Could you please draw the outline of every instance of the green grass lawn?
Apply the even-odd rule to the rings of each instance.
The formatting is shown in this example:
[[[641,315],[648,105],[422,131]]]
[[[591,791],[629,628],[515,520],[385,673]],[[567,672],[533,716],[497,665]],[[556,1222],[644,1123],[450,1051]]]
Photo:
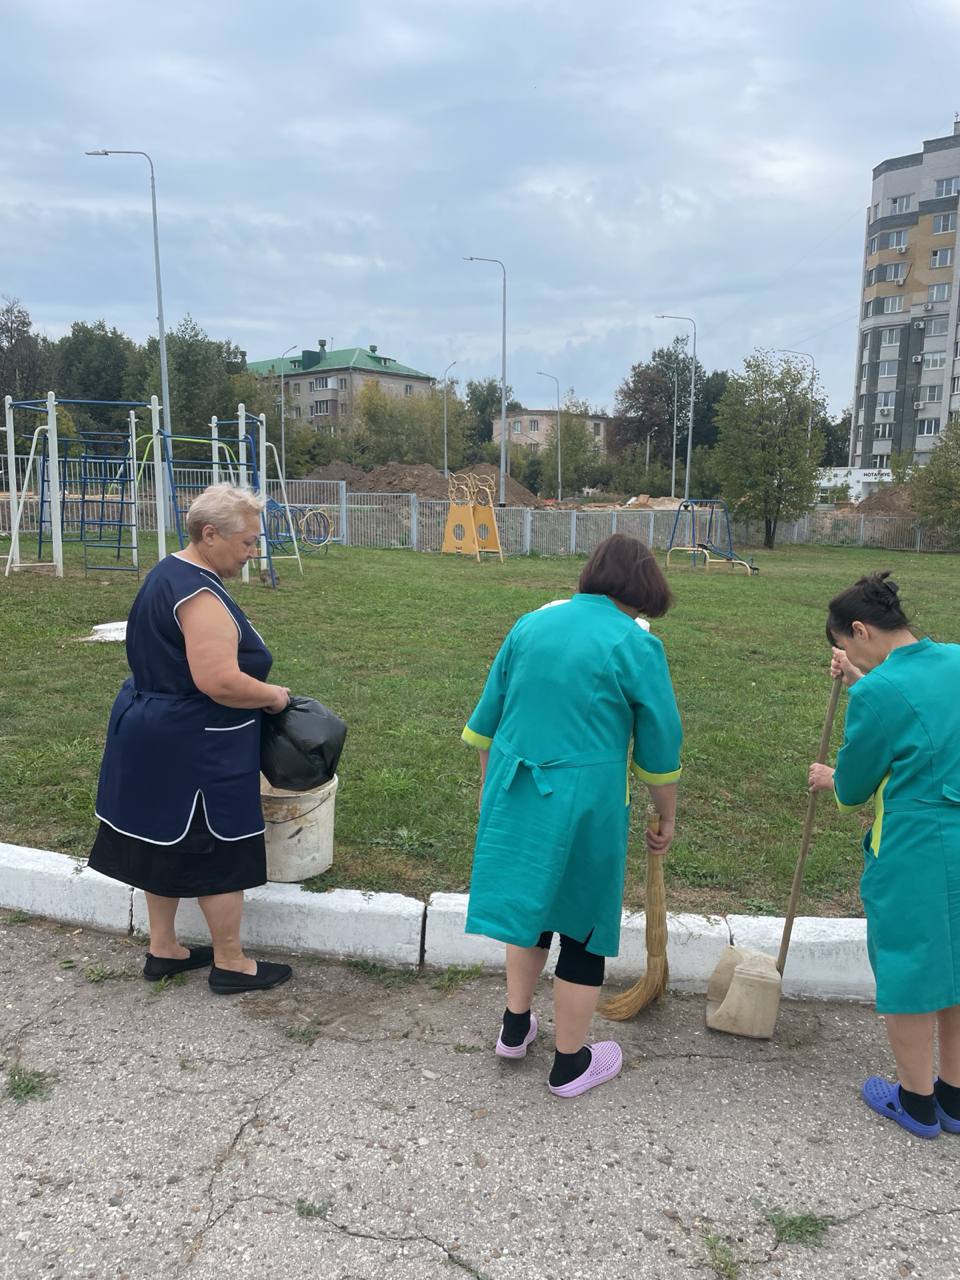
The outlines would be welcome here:
[[[458,738],[499,643],[518,615],[573,590],[583,560],[516,558],[501,564],[421,554],[336,548],[307,562],[303,581],[284,565],[280,591],[237,585],[235,594],[276,655],[273,678],[334,707],[351,727],[340,771],[334,867],[310,887],[342,886],[413,893],[467,888],[477,797],[477,758]],[[806,767],[815,752],[829,694],[828,651],[823,632],[825,602],[865,570],[892,566],[921,632],[942,639],[959,639],[960,558],[851,549],[786,548],[756,554],[760,576],[672,572],[677,607],[654,626],[667,648],[686,732],[678,836],[667,862],[668,904],[674,910],[783,912],[806,806]],[[76,643],[95,623],[123,618],[138,586],[132,574],[83,574],[71,561],[65,581],[26,572],[0,581],[0,779],[0,839],[85,855],[94,833],[93,805],[102,740],[111,702],[127,671],[122,646]],[[803,913],[856,913],[860,830],[856,819],[843,818],[823,802],[807,873]],[[642,905],[644,861],[640,836],[643,798],[634,813],[626,901],[631,908]]]

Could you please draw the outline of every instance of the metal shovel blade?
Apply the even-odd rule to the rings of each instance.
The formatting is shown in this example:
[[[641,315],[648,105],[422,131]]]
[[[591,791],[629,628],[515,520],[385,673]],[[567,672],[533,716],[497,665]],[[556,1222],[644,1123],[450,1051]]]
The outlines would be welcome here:
[[[706,1012],[706,1024],[710,1029],[750,1038],[769,1039],[774,1035],[779,1009],[782,984],[775,957],[730,945],[724,950],[708,984]]]

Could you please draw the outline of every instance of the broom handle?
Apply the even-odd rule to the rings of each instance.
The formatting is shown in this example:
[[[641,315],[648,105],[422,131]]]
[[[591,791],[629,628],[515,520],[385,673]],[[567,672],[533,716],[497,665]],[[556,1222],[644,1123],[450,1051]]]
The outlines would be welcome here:
[[[648,960],[651,955],[663,956],[666,948],[655,953],[650,950],[651,935],[661,939],[665,933],[663,920],[657,921],[651,928],[649,920],[650,902],[654,903],[655,909],[662,911],[665,907],[665,892],[663,862],[663,855],[655,854],[648,851],[647,858],[645,907],[648,925],[646,935]],[[647,814],[646,828],[655,834],[660,834],[661,815],[654,811]]]
[[[777,970],[782,975],[785,965],[802,887],[805,866],[812,837],[817,801],[817,792],[810,790],[799,858],[795,870],[777,963]],[[837,676],[833,681],[829,702],[816,760],[818,764],[825,764],[842,683],[842,676]]]

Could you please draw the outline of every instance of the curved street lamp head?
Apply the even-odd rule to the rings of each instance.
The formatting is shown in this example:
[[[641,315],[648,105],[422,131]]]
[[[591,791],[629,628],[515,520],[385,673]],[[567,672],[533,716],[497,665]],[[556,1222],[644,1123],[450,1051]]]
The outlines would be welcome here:
[[[110,154],[107,150],[103,149],[87,150],[84,154],[88,156],[106,156]]]

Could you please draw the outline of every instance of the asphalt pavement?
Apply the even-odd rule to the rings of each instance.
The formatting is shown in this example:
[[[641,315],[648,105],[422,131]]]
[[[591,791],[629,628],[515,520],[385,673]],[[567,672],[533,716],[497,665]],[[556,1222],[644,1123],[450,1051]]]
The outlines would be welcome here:
[[[882,1028],[872,1010],[854,1005],[786,1002],[771,1042],[742,1041],[705,1030],[702,997],[670,996],[629,1025],[596,1022],[596,1038],[619,1038],[626,1058],[621,1078],[576,1100],[557,1100],[545,1087],[552,1055],[549,983],[538,991],[541,1036],[523,1062],[501,1062],[491,1053],[505,996],[496,976],[431,972],[407,980],[385,971],[294,957],[295,980],[269,993],[227,998],[211,995],[202,970],[158,991],[139,976],[143,947],[134,940],[42,922],[0,923],[0,1056],[0,1277],[11,1278],[330,1280],[448,1280],[460,1273],[492,1280],[671,1280],[676,1277],[806,1280],[956,1280],[960,1275],[960,1136],[921,1141],[867,1111],[857,1093],[864,1076],[891,1068]]]

